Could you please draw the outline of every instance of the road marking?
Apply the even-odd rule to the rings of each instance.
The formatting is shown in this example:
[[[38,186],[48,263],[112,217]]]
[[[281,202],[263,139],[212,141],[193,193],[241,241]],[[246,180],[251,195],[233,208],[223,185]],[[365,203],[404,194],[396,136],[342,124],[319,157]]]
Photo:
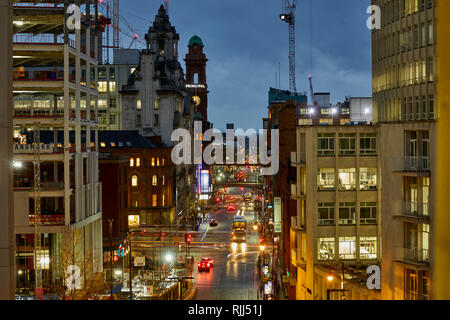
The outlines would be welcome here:
[[[210,228],[209,226],[208,226],[201,240],[202,242],[203,240]]]

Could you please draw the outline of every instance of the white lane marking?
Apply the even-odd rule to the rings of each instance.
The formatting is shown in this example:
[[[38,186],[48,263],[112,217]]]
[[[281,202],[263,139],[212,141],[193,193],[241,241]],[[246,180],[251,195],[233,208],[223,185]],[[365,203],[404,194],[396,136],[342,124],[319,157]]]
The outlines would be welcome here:
[[[209,226],[208,226],[201,240],[202,242],[203,240],[210,228]]]

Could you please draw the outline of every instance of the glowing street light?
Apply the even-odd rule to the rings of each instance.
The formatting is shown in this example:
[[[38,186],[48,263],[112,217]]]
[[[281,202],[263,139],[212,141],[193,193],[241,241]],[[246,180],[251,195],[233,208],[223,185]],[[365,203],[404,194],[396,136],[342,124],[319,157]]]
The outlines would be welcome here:
[[[167,263],[171,263],[173,259],[173,258],[172,254],[168,253],[165,255],[165,259]]]
[[[260,246],[259,247],[262,252],[264,252],[265,248],[265,245],[264,244],[260,244]]]
[[[327,280],[330,282],[332,282],[334,280],[334,276],[330,274],[330,275],[327,276]]]

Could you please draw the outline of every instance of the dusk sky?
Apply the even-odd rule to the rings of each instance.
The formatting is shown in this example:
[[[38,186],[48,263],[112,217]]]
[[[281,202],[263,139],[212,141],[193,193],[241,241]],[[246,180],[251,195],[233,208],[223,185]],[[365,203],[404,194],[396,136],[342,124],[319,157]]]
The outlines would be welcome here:
[[[269,87],[276,87],[276,73],[281,62],[281,89],[289,89],[288,66],[288,25],[278,19],[281,12],[281,0],[169,0],[169,11],[170,21],[180,35],[179,49],[181,62],[183,67],[189,39],[194,35],[200,36],[204,42],[206,55],[209,60],[207,66],[207,80],[210,93],[208,99],[208,115],[215,128],[223,129],[227,123],[235,123],[237,128],[262,128],[262,118],[267,116],[268,93]],[[366,10],[371,0],[298,0],[296,34],[296,69],[297,91],[309,93],[308,74],[312,73],[315,92],[330,92],[333,103],[344,100],[346,96],[371,96],[371,45],[370,32],[366,27],[367,14]],[[163,0],[121,0],[121,15],[137,29],[142,36],[146,33]],[[130,41],[122,36],[122,42],[125,48],[129,46]],[[127,29],[122,23],[121,29]]]

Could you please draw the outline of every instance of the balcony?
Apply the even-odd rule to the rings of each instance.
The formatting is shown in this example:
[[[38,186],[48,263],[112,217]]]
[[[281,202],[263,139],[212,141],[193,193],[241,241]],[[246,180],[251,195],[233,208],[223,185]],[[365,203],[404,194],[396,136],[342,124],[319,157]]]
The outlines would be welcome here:
[[[305,229],[304,223],[303,225],[300,220],[297,216],[293,216],[292,218],[291,216],[291,228],[297,231],[304,231]]]
[[[413,247],[411,248],[396,248],[396,257],[395,261],[401,263],[413,265],[418,266],[429,266],[430,263],[429,258],[429,250],[427,249]]]
[[[430,223],[431,204],[427,203],[410,202],[398,201],[393,202],[393,210],[399,214],[394,214],[394,219],[406,222],[421,223]]]
[[[393,172],[412,173],[426,173],[426,175],[429,175],[430,167],[430,158],[421,156],[414,157],[410,156],[404,157],[394,157],[392,160],[392,168]]]
[[[306,262],[301,255],[301,252],[299,248],[293,248],[295,249],[291,249],[291,264],[296,267],[301,267],[305,268],[306,266]]]
[[[306,153],[304,152],[298,152],[300,153],[295,152],[291,152],[291,165],[295,167],[296,166],[301,166],[306,164]]]

